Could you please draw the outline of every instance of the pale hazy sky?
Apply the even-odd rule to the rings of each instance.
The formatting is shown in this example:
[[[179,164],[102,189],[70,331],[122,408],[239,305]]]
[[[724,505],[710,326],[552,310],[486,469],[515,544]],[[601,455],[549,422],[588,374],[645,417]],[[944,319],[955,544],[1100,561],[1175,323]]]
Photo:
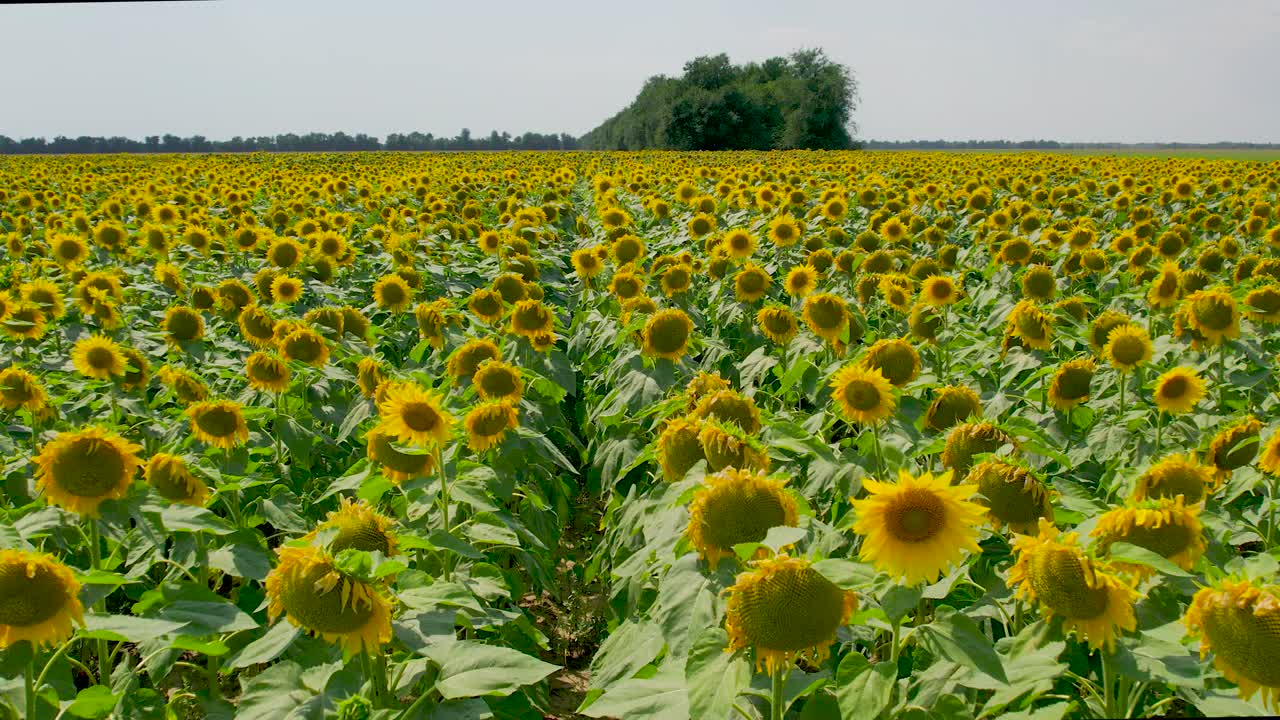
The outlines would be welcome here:
[[[465,2],[224,0],[196,3],[0,6],[0,69],[0,133],[7,136],[201,134],[211,138],[315,131],[384,134],[416,130],[449,136],[468,126],[476,136],[496,130],[582,133],[627,104],[650,74],[678,74],[687,58],[724,51],[737,63],[818,45],[856,71],[862,105],[855,114],[861,139],[1046,138],[1077,141],[1280,141],[1280,2],[1273,0],[1086,0],[821,2],[792,0],[700,0]]]

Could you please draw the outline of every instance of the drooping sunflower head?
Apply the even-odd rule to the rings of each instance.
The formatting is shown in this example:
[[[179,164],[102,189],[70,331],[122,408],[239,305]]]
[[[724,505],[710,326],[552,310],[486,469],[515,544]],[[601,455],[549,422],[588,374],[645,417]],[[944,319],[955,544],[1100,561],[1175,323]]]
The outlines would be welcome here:
[[[1084,638],[1091,647],[1111,650],[1120,633],[1136,629],[1134,605],[1139,596],[1132,586],[1108,566],[1085,555],[1079,547],[1075,533],[1062,534],[1046,518],[1039,521],[1039,535],[1016,535],[1013,545],[1017,559],[1008,576],[1008,584],[1016,589],[1017,595],[1037,603],[1047,617],[1061,616],[1065,631],[1073,631]]]
[[[33,413],[41,413],[46,409],[48,402],[48,395],[36,376],[19,367],[11,366],[0,371],[0,406],[7,410],[25,409]]]
[[[735,275],[734,281],[735,295],[738,300],[745,302],[753,302],[763,297],[767,292],[772,283],[772,279],[768,272],[759,266],[748,263]]]
[[[718,472],[727,468],[752,469],[763,471],[768,469],[770,462],[768,455],[758,442],[746,434],[735,425],[727,424],[712,420],[702,422],[698,437],[709,471]]]
[[[1171,498],[1182,496],[1186,503],[1193,504],[1200,502],[1217,488],[1220,479],[1211,467],[1201,463],[1193,455],[1173,454],[1162,459],[1153,465],[1138,478],[1132,496],[1132,500],[1139,501],[1149,499]]]
[[[1280,594],[1274,586],[1261,586],[1257,581],[1225,579],[1197,591],[1183,619],[1189,634],[1200,641],[1201,660],[1210,653],[1214,653],[1214,666],[1230,681],[1237,685],[1240,697],[1247,701],[1261,690],[1263,705],[1280,714]]]
[[[456,379],[471,378],[482,363],[488,360],[498,360],[501,355],[497,344],[490,340],[482,338],[469,340],[458,348],[450,355],[447,365],[447,372]]]
[[[1058,410],[1066,412],[1089,399],[1097,363],[1091,358],[1082,358],[1062,363],[1055,372],[1048,391],[1049,402]]]
[[[397,440],[394,434],[390,433],[380,424],[369,431],[366,436],[366,454],[369,460],[379,465],[384,476],[393,483],[398,484],[406,480],[430,475],[435,468],[434,456],[431,452],[412,453],[404,452],[394,447]]]
[[[227,450],[231,449],[247,441],[249,433],[241,405],[237,402],[228,400],[207,400],[192,404],[183,413],[190,419],[192,435],[204,443]]]
[[[838,341],[849,324],[849,312],[843,299],[831,293],[810,294],[805,300],[802,315],[808,327],[814,334],[830,343]]]
[[[317,544],[317,539],[324,541],[324,549],[329,553],[335,555],[346,549],[352,549],[370,552],[378,551],[389,557],[397,554],[397,539],[392,529],[392,520],[380,514],[364,500],[351,501],[348,497],[341,497],[339,509],[328,513],[325,520],[303,538]]]
[[[798,321],[790,308],[782,305],[769,305],[759,310],[756,317],[758,327],[763,335],[773,343],[779,345],[786,345],[793,339],[798,332]]]
[[[732,389],[723,389],[704,396],[697,404],[690,416],[694,420],[712,419],[735,425],[749,435],[754,435],[761,430],[760,412],[753,400]]]
[[[978,395],[969,387],[961,385],[951,385],[939,389],[926,412],[925,423],[928,428],[938,431],[944,431],[971,417],[981,416],[982,408]]]
[[[718,371],[712,372],[699,371],[686,386],[684,393],[686,400],[686,409],[691,412],[696,408],[703,398],[718,392],[731,389],[730,383],[719,375]]]
[[[97,517],[99,507],[105,500],[125,498],[141,464],[137,454],[140,447],[103,428],[94,426],[78,431],[63,432],[55,439],[45,444],[34,460],[37,471],[37,486],[50,503],[87,517]]]
[[[1164,373],[1157,379],[1154,391],[1154,401],[1161,411],[1172,414],[1179,414],[1190,412],[1205,395],[1206,390],[1204,381],[1193,368],[1177,367]]]
[[[283,337],[279,344],[279,350],[282,357],[290,361],[298,361],[314,367],[322,367],[328,362],[330,351],[328,343],[321,334],[309,328],[303,327],[297,327]]]
[[[1089,334],[1089,343],[1096,354],[1102,355],[1112,332],[1120,327],[1130,324],[1132,320],[1126,315],[1118,311],[1107,309],[1100,314],[1090,323]]]
[[[1260,446],[1260,432],[1263,426],[1257,418],[1250,416],[1220,431],[1212,440],[1205,457],[1220,476],[1225,477],[1235,470],[1252,463],[1258,454]]]
[[[84,626],[84,609],[78,598],[80,585],[71,570],[52,556],[15,549],[2,549],[0,553],[0,650],[24,641],[36,648],[57,645],[70,638],[74,632],[73,623]]]
[[[480,397],[485,400],[501,400],[514,404],[518,403],[523,394],[524,382],[519,368],[499,359],[487,359],[480,363],[473,374],[472,383]]]
[[[642,332],[642,347],[645,354],[652,357],[664,358],[676,362],[688,352],[694,329],[693,322],[684,311],[676,308],[670,308],[651,315],[647,320]]]
[[[182,457],[165,453],[157,453],[148,460],[144,470],[144,479],[161,497],[171,502],[196,506],[203,506],[209,497],[210,492],[207,484],[192,472]]]
[[[1105,355],[1110,364],[1122,373],[1126,373],[1150,361],[1153,353],[1152,343],[1146,329],[1136,324],[1129,324],[1117,328],[1111,332],[1104,350]]]
[[[1026,347],[1041,350],[1049,350],[1051,346],[1052,324],[1052,318],[1047,314],[1032,300],[1024,299],[1018,303],[1009,315],[1007,320],[1008,332],[1021,340]]]
[[[699,436],[703,424],[684,418],[677,418],[667,423],[657,438],[656,454],[664,479],[673,482],[681,480],[695,464],[706,459]]]
[[[287,363],[276,356],[262,351],[253,352],[246,360],[245,373],[251,387],[258,390],[277,393],[282,392],[288,387],[291,376],[291,371]]]
[[[1169,560],[1185,570],[1190,570],[1206,548],[1200,517],[1200,505],[1187,505],[1183,496],[1139,501],[1131,501],[1123,506],[1115,508],[1101,515],[1090,535],[1096,539],[1098,552],[1104,556],[1115,542],[1129,543],[1149,550]],[[1113,562],[1116,568],[1142,579],[1154,571],[1148,566]]]
[[[1040,518],[1052,519],[1051,492],[1044,482],[1021,463],[1004,457],[996,457],[972,466],[965,481],[976,486],[982,497],[976,501],[987,508],[987,518],[997,527],[1007,525],[1014,533],[1026,533],[1035,530]]]
[[[867,351],[861,362],[865,367],[877,369],[893,385],[900,388],[916,378],[920,370],[920,358],[913,346],[906,339],[882,339],[875,342]]]
[[[858,363],[853,363],[845,366],[834,375],[830,383],[832,394],[843,417],[850,422],[862,424],[874,424],[890,416],[894,411],[897,402],[893,392],[893,386],[878,369],[866,367]]]
[[[511,333],[531,339],[540,334],[554,331],[555,316],[552,311],[539,300],[528,299],[517,302],[511,315],[510,326]]]
[[[102,380],[122,377],[126,370],[126,360],[120,346],[112,339],[99,335],[91,335],[76,342],[72,352],[72,362],[77,371],[85,377]]]
[[[482,452],[498,445],[508,431],[518,426],[518,413],[513,403],[507,399],[483,403],[470,410],[465,417],[464,424],[467,434],[469,448],[478,452]]]
[[[1224,340],[1237,338],[1240,334],[1240,310],[1234,298],[1226,291],[1219,289],[1202,289],[1191,294],[1184,301],[1184,305],[1187,309],[1186,319],[1192,329],[1196,331],[1211,345],[1221,344]]]
[[[1015,438],[993,423],[984,421],[964,423],[954,426],[948,435],[941,457],[942,464],[961,477],[967,475],[977,455],[994,452],[1006,444],[1017,448],[1018,444]]]
[[[726,624],[730,650],[749,650],[754,652],[756,665],[770,673],[783,669],[796,658],[804,658],[813,664],[819,664],[827,658],[839,627],[848,621],[858,606],[856,595],[851,591],[843,590],[814,569],[808,560],[781,555],[755,562],[752,570],[738,574],[734,586],[728,589]]]
[[[900,472],[897,482],[862,481],[868,497],[851,502],[858,516],[853,530],[864,537],[860,558],[896,578],[903,578],[908,585],[935,581],[951,564],[961,562],[966,551],[979,552],[976,541],[987,510],[969,499],[978,489],[970,484],[951,485],[951,472],[935,476],[928,473],[916,478],[904,470]]]
[[[505,308],[502,294],[497,290],[485,288],[479,288],[473,292],[468,301],[468,309],[484,322],[493,323],[501,319]]]
[[[384,398],[379,402],[378,409],[385,431],[402,443],[423,446],[438,446],[446,443],[452,433],[453,417],[444,407],[444,400],[439,394],[410,382],[393,382],[386,390]]]
[[[278,551],[279,563],[265,579],[269,616],[273,621],[283,613],[290,623],[341,647],[346,653],[375,652],[391,638],[390,604],[375,587],[345,575],[336,569],[332,557],[317,547],[283,546]]]

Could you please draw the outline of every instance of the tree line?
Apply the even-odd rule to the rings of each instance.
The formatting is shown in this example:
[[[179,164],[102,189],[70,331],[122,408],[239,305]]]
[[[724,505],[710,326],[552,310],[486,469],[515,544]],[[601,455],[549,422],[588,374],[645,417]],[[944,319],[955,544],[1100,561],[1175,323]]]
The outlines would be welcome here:
[[[632,103],[581,138],[585,149],[630,150],[655,148],[680,150],[767,149],[838,149],[854,147],[852,113],[857,105],[857,86],[852,70],[829,59],[821,49],[812,49],[741,65],[733,65],[726,54],[699,57],[685,63],[681,77],[651,76]]]
[[[227,140],[212,140],[200,135],[181,137],[171,134],[147,136],[140,140],[118,136],[108,137],[92,136],[14,139],[0,134],[0,154],[177,153],[244,152],[330,152],[353,151],[518,151],[572,150],[580,148],[578,138],[568,134],[526,132],[520,135],[494,131],[487,136],[474,137],[465,127],[457,136],[447,137],[418,132],[388,134],[385,140],[363,133],[351,135],[344,132],[295,134],[289,133],[270,136],[246,137],[236,136]]]

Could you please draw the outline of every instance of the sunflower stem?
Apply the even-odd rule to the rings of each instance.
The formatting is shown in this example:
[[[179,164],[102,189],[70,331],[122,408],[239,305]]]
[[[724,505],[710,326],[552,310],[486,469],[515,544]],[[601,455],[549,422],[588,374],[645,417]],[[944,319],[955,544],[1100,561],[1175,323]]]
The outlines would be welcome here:
[[[1127,377],[1124,373],[1121,373],[1119,379],[1119,417],[1122,422],[1125,414]]]
[[[783,720],[784,714],[784,691],[785,683],[784,668],[780,665],[774,669],[772,676],[771,715],[771,720]]]
[[[874,453],[877,471],[877,480],[882,481],[886,480],[883,461],[881,452],[878,425],[873,423],[872,428]]]
[[[1219,411],[1225,414],[1227,412],[1226,403],[1226,389],[1225,376],[1226,354],[1226,339],[1219,343],[1219,360],[1217,370],[1217,380],[1219,399]]]
[[[34,683],[35,669],[35,648],[32,644],[32,657],[25,666],[24,679],[25,701],[26,713],[25,717],[33,719],[36,717],[36,697]]]
[[[1271,549],[1276,526],[1276,507],[1279,500],[1280,502],[1280,475],[1272,475],[1270,485],[1267,529],[1266,540],[1266,549]]]
[[[206,669],[209,698],[214,701],[220,697],[219,670],[219,666],[218,657],[213,655],[207,656]]]
[[[436,452],[436,462],[440,476],[441,488],[440,495],[443,529],[446,534],[450,534],[450,521],[449,512],[450,500],[447,474],[444,466],[442,450],[437,445]],[[452,574],[451,563],[447,555],[442,562],[445,581],[452,581]]]
[[[1158,458],[1162,443],[1162,437],[1164,422],[1164,412],[1157,410],[1156,429],[1154,449],[1154,453]]]
[[[95,572],[101,570],[101,557],[99,520],[91,517],[88,521],[89,527],[89,548],[91,568]],[[95,642],[96,652],[98,661],[99,684],[110,686],[110,661],[107,648],[107,640],[99,638]],[[105,596],[94,603],[94,611],[103,612],[105,608]]]
[[[1111,654],[1105,651],[1101,651],[1101,681],[1103,685],[1104,705],[1104,716],[1110,718],[1116,718],[1120,715],[1116,712],[1115,701],[1112,685],[1113,685],[1112,678],[1113,675]]]
[[[280,391],[276,393],[275,404],[275,409],[272,428],[273,430],[275,449],[275,454],[278,465],[283,469],[284,465],[284,461],[282,441],[281,424],[283,399],[285,392]]]

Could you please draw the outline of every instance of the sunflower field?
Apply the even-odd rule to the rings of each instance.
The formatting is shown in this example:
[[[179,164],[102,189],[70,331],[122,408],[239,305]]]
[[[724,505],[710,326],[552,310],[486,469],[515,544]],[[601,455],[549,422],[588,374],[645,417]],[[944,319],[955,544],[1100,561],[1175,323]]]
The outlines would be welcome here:
[[[679,154],[653,152],[10,157],[0,163],[0,718],[411,720],[477,718],[1041,720],[1280,713],[1280,163],[1012,154],[821,152]]]

